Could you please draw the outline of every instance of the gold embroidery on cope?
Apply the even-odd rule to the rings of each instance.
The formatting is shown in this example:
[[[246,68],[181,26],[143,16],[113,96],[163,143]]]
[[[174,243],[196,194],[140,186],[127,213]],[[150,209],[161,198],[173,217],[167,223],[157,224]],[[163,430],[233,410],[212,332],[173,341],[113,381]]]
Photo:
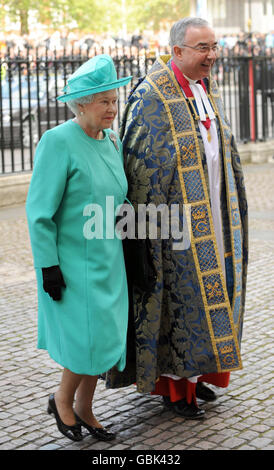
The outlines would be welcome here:
[[[171,128],[177,155],[178,159],[179,180],[180,180],[182,192],[185,199],[187,198],[187,194],[186,190],[182,176],[183,170],[181,166],[181,150],[178,144],[175,128],[173,122],[173,118],[170,109],[168,109],[167,103],[158,87],[158,83],[151,78],[153,77],[149,77],[148,80],[156,90],[167,109],[168,114],[170,121]],[[199,151],[199,146],[197,137],[195,133],[195,128],[193,120],[192,115],[181,90],[174,77],[172,77],[171,73],[164,63],[162,63],[164,71],[166,77],[170,76],[169,80],[172,82],[173,81],[178,90],[179,96],[181,97],[182,109],[183,113],[185,111],[189,117],[191,125],[193,136],[195,140],[195,148],[201,161],[201,157]],[[208,325],[210,333],[211,341],[217,365],[217,370],[221,372],[221,365],[214,337],[214,335],[208,310],[207,303],[206,295],[204,291],[203,287],[201,287],[202,295],[205,308]],[[199,265],[195,249],[196,246],[192,247],[196,265]],[[201,276],[198,269],[198,275],[202,286]],[[202,169],[202,163],[198,166]]]
[[[161,75],[156,81],[156,83],[160,86],[164,85],[165,83],[169,82],[169,80],[167,76],[165,76]]]
[[[197,272],[201,285],[201,292],[203,299],[212,345],[217,365],[217,371],[222,372],[222,364],[226,364],[225,371],[242,368],[241,359],[231,308],[225,286],[225,281],[220,266],[217,271],[220,271],[221,283],[217,282],[207,285],[207,296],[204,290],[200,268],[195,246],[193,241],[192,246]],[[181,98],[182,113],[188,115],[193,137],[195,141],[195,147],[198,157],[198,166],[206,200],[198,202],[205,202],[209,206],[206,184],[204,180],[200,151],[192,114],[176,81],[166,64],[168,57],[163,60],[160,57],[159,61],[163,68],[163,75],[157,79],[151,76],[146,80],[155,88],[167,111],[178,159],[178,172],[183,196],[187,199],[187,192],[182,175],[186,171],[188,171],[189,166],[183,169],[181,165],[182,159],[190,155],[193,150],[192,148],[182,157],[182,153],[183,145],[180,149],[177,138],[178,136],[174,128],[172,112],[169,108],[168,103],[161,92],[158,87],[160,83],[163,87],[168,87],[178,93]],[[225,304],[228,310],[231,326],[233,333],[232,338],[236,351],[236,358],[233,357],[233,352],[226,352],[225,357],[219,357],[220,351],[217,350],[217,346],[211,322],[207,300],[224,294],[225,300]],[[222,128],[222,122],[217,111],[216,116],[220,123],[223,153],[226,154],[226,144],[230,145],[230,140],[224,141],[224,132]],[[206,217],[202,218],[202,213],[196,216],[199,224],[201,224],[200,231],[205,232],[207,223]],[[216,241],[213,234],[211,236],[216,252],[219,266],[220,264]],[[209,207],[209,220],[210,228],[213,224]],[[212,98],[213,110],[218,111]],[[225,176],[228,181],[226,165],[225,165]]]
[[[224,346],[220,348],[220,352],[223,354],[227,354],[233,352],[233,347],[231,344],[230,346],[226,345],[227,346]]]
[[[208,295],[211,300],[212,297],[213,299],[215,295],[220,296],[222,294],[222,290],[220,285],[217,281],[213,284],[209,283],[207,287],[208,287]]]
[[[190,157],[194,159],[195,159],[194,146],[194,144],[192,144],[188,147],[184,145],[181,147],[182,153],[183,151],[182,158],[184,159],[188,159],[186,158]]]
[[[197,223],[196,230],[200,233],[202,233],[207,231],[206,221],[200,221]]]
[[[205,219],[206,217],[206,212],[201,210],[198,210],[197,212],[193,214],[193,218],[196,220]]]
[[[197,212],[193,214],[193,219],[198,222],[197,223],[195,229],[200,233],[207,232],[208,228],[208,226],[206,218],[206,212],[202,210],[198,210]]]
[[[170,81],[167,76],[160,76],[156,81],[157,85],[163,87],[163,92],[168,95],[170,94],[174,94],[176,91],[170,82]]]
[[[224,159],[224,166],[225,180],[229,189],[229,193],[232,193],[230,186],[230,182],[228,173],[227,162],[231,163],[230,140],[230,136],[227,135],[225,131],[227,128],[221,117],[214,100],[213,96],[217,97],[218,95],[214,93],[213,87],[213,83],[210,79],[209,85],[210,89],[210,95],[212,95],[212,99],[211,103],[213,107],[216,116],[220,125],[220,131],[223,151]],[[237,280],[236,267],[235,250],[233,232],[235,228],[233,226],[233,211],[231,205],[230,199],[228,197],[228,209],[230,230],[232,237],[231,241],[232,247],[233,270],[234,276],[234,288],[232,302],[232,307],[229,311],[229,315],[231,320],[233,326],[233,313],[235,308],[235,304],[237,288]],[[239,357],[241,363],[239,345],[236,336],[234,335],[237,356]]]

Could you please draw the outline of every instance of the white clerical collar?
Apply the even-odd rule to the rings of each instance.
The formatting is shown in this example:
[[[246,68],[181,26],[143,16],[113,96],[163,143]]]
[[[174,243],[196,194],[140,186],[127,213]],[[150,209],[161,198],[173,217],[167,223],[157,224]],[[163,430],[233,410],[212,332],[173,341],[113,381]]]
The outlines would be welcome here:
[[[201,84],[197,83],[197,81],[191,79],[185,75],[184,75],[187,80],[189,81],[189,85],[194,96],[201,121],[205,121],[206,119],[205,109],[207,113],[210,120],[215,119],[215,115],[212,108],[210,104],[207,96]]]
[[[184,74],[183,73],[184,76],[188,81],[191,85],[193,84],[197,84],[195,83],[199,80],[194,80],[188,77]]]

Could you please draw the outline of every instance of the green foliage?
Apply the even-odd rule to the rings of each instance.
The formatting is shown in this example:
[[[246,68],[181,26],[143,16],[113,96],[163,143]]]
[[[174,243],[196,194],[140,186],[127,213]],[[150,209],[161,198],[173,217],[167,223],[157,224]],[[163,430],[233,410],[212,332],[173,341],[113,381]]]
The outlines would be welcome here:
[[[188,16],[190,8],[190,0],[152,0],[146,1],[144,0],[135,2],[133,0],[131,3],[135,4],[135,17],[138,18],[140,24],[142,24],[145,29],[149,24],[155,32],[157,31],[163,22],[170,23],[175,21],[185,16]],[[131,18],[131,22],[134,21],[134,17]]]
[[[72,21],[78,26],[77,29],[87,33],[97,33],[110,32],[115,33],[123,31],[131,33],[137,30],[151,29],[157,31],[163,22],[167,23],[172,22],[184,16],[188,15],[190,6],[190,0],[76,0],[38,0],[1,0],[7,8],[8,6],[9,16],[13,19],[20,19],[21,23],[21,32],[25,33],[28,26],[28,12],[31,10],[35,12],[37,17],[38,22],[57,28],[61,26],[64,27],[71,25]],[[3,9],[1,15],[3,18]]]

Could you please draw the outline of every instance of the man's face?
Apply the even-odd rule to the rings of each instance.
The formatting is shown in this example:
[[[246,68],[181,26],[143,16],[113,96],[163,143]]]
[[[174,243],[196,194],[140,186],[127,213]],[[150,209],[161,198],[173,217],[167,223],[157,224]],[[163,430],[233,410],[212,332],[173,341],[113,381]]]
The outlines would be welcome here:
[[[217,53],[217,44],[214,31],[208,27],[196,27],[190,26],[185,33],[184,46],[174,46],[174,59],[176,64],[183,73],[188,77],[194,80],[199,80],[208,76],[212,67],[216,61]],[[205,47],[205,51],[201,50]]]

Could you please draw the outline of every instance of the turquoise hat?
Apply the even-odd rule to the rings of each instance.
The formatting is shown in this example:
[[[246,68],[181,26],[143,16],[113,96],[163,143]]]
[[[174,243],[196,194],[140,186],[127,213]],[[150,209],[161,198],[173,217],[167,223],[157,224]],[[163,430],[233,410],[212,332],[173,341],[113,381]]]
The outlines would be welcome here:
[[[102,55],[98,55],[90,59],[82,65],[72,74],[68,80],[68,84],[63,89],[64,94],[58,97],[57,100],[65,102],[81,97],[117,88],[128,84],[132,78],[132,76],[117,79],[117,73],[112,59],[109,55],[103,54]]]

